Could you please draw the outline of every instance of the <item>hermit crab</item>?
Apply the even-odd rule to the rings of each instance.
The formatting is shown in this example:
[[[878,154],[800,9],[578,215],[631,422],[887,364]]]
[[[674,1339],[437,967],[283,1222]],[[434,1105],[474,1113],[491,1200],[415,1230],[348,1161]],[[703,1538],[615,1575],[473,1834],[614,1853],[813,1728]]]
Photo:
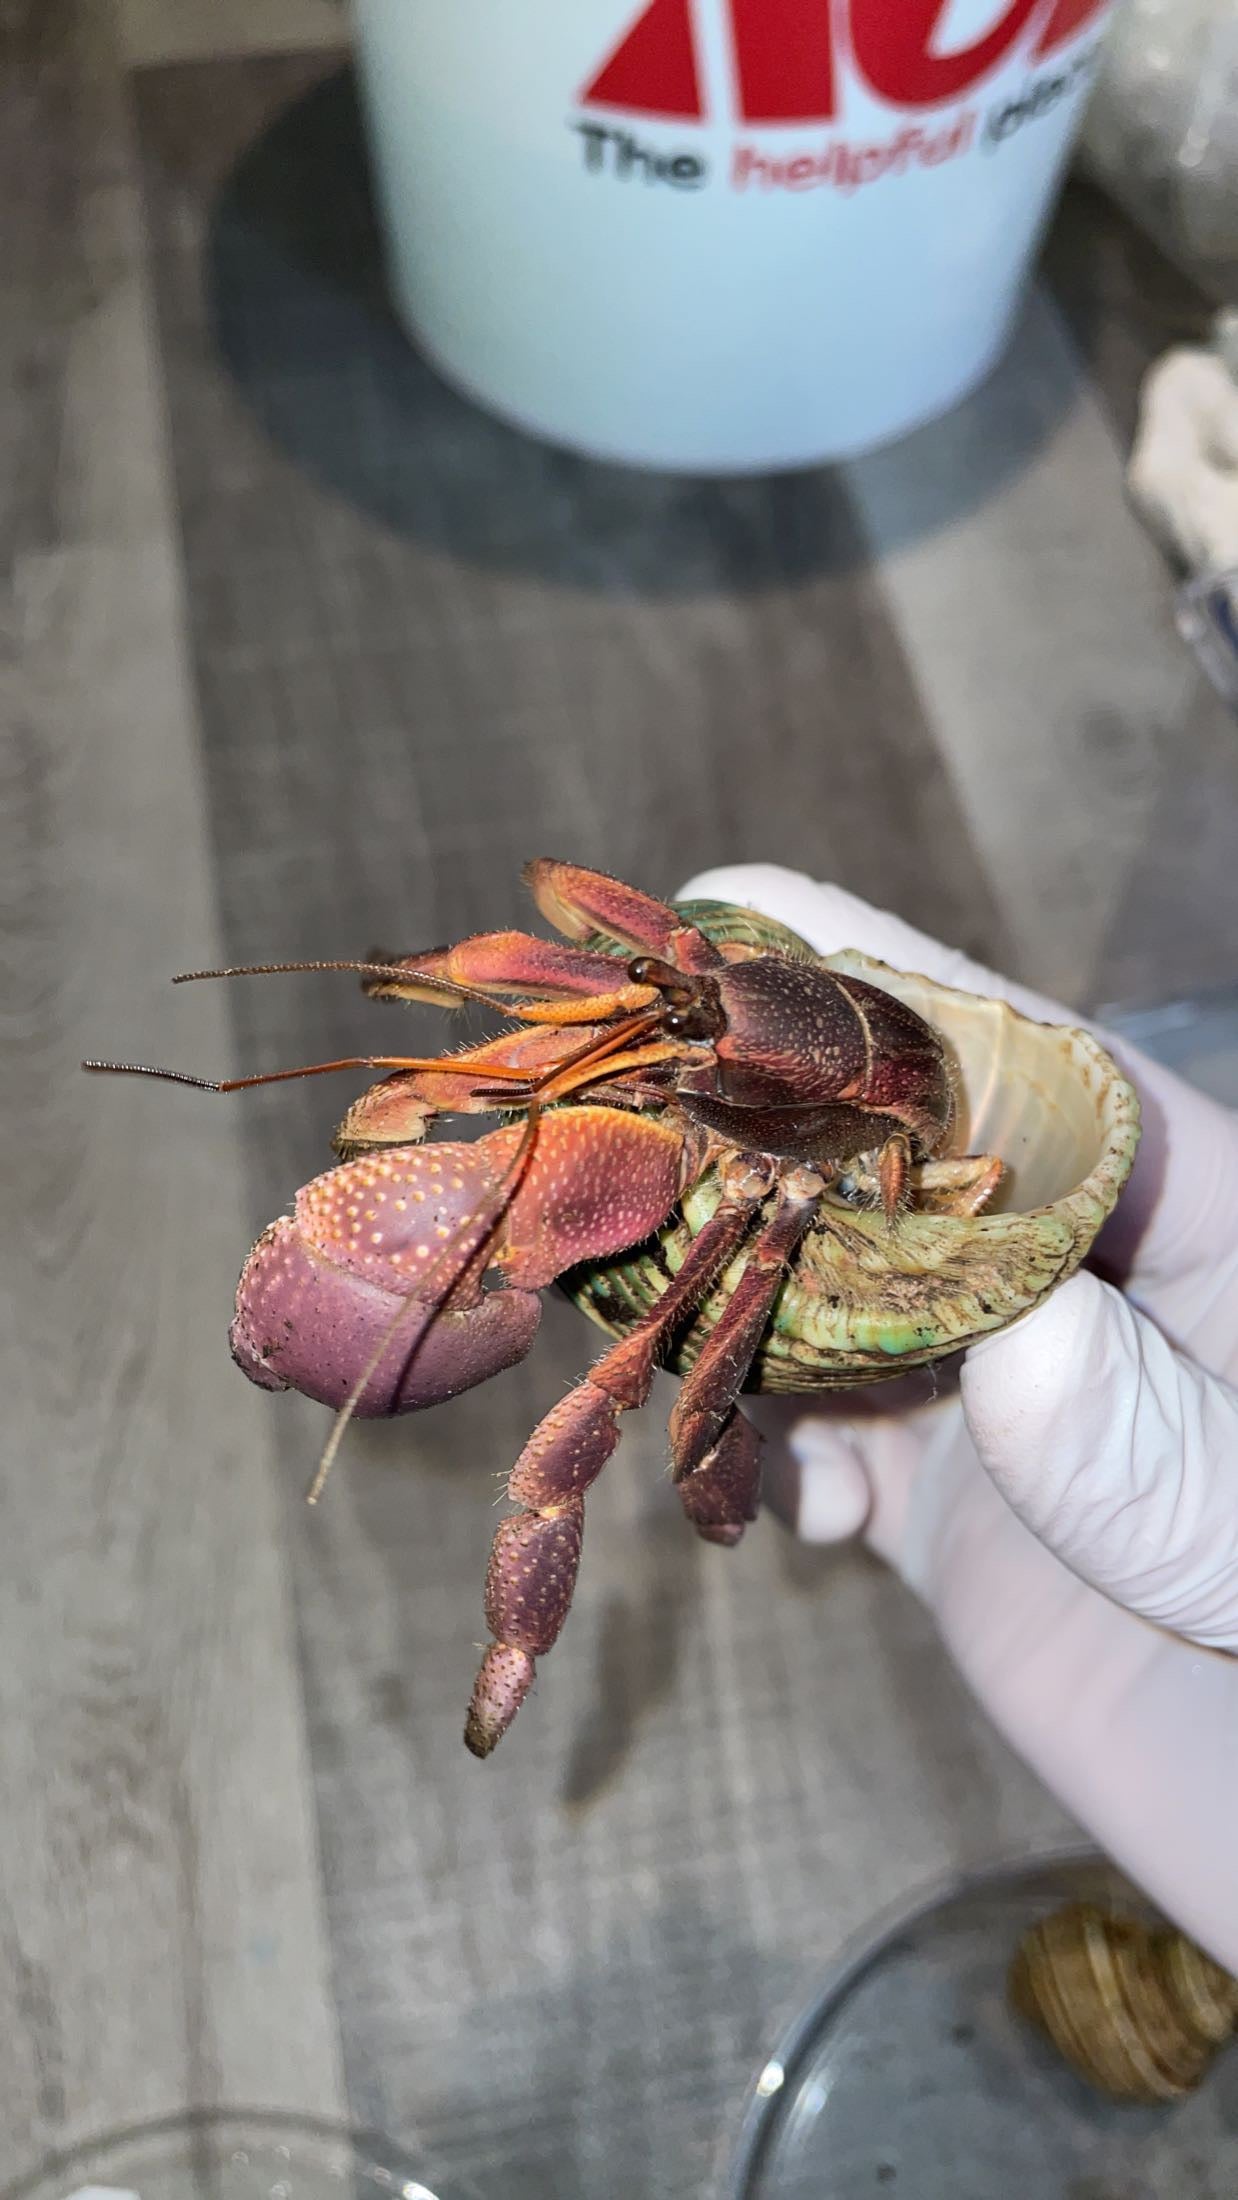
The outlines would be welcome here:
[[[509,1726],[567,1615],[581,1557],[585,1494],[617,1444],[621,1414],[644,1404],[659,1364],[683,1376],[670,1424],[671,1474],[688,1519],[707,1540],[734,1545],[758,1508],[760,1438],[739,1404],[744,1391],[804,1391],[873,1382],[942,1357],[1021,1315],[1078,1267],[1128,1174],[1139,1130],[1136,1098],[1096,1041],[846,952],[822,957],[777,922],[710,901],[669,906],[607,876],[544,858],[525,871],[537,907],[571,945],[513,931],[477,935],[449,948],[323,967],[360,969],[366,992],[382,1000],[481,1001],[504,1012],[510,1028],[441,1058],[377,1055],[334,1065],[389,1072],[349,1109],[335,1137],[340,1164],[307,1185],[253,1248],[240,1279],[230,1346],[255,1384],[297,1390],[338,1409],[320,1479],[349,1415],[391,1415],[439,1403],[511,1365],[528,1351],[539,1321],[539,1290],[555,1281],[614,1340],[532,1433],[507,1482],[513,1507],[495,1534],[484,1597],[491,1634],[467,1713],[467,1747],[485,1757]],[[507,1119],[472,1142],[425,1140],[441,1114],[491,1112]]]

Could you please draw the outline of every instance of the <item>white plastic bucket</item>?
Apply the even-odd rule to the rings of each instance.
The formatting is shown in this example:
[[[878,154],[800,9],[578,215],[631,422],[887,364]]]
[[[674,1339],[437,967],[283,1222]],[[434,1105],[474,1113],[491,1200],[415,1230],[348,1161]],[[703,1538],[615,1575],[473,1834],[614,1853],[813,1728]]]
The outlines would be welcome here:
[[[360,60],[396,302],[414,338],[448,379],[500,415],[559,444],[636,465],[716,473],[795,467],[855,453],[895,437],[958,401],[1000,355],[1074,135],[1112,0],[607,0],[357,0]]]

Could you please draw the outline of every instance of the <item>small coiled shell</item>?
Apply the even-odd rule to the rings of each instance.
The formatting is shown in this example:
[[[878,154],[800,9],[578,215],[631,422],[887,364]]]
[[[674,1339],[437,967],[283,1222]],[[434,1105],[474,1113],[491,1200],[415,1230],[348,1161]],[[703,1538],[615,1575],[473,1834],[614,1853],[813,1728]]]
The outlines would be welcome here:
[[[1045,2033],[1076,2073],[1109,2096],[1146,2102],[1177,2100],[1199,2085],[1217,2051],[1238,2030],[1238,1982],[1178,1931],[1079,1902],[1053,1913],[1025,1935],[1010,1966],[1008,1985],[1013,2007]]]

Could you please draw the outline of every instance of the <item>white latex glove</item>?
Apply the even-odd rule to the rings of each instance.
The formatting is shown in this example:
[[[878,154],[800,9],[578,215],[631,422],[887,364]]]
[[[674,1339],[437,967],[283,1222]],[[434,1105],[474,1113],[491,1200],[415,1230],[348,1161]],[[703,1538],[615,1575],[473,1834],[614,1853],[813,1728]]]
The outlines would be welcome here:
[[[1176,348],[1163,355],[1145,377],[1141,390],[1139,422],[1127,472],[1128,491],[1143,518],[1165,545],[1195,571],[1219,571],[1238,565],[1238,381],[1223,358],[1212,350]]]
[[[934,1614],[954,1659],[1002,1732],[1109,1854],[1216,1959],[1238,1972],[1238,1389],[1238,1118],[1126,1045],[1100,1034],[1141,1094],[1145,1132],[1128,1188],[1096,1248],[1096,1261],[1123,1289],[1083,1271],[1013,1327],[966,1352],[958,1394],[928,1403],[925,1377],[843,1395],[832,1408],[788,1402],[766,1484],[770,1502],[806,1540],[832,1541],[857,1532],[905,1578]],[[1078,1022],[1068,1011],[1004,980],[839,889],[770,865],[703,873],[680,896],[726,899],[783,920],[823,953],[847,946],[982,995],[1001,995],[1041,1021]]]

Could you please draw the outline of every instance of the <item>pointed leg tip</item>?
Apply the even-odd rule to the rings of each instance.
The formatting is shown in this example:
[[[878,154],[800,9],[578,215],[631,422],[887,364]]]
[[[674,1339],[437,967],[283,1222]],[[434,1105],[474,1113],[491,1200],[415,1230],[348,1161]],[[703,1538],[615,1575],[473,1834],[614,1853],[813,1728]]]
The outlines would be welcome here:
[[[695,1469],[678,1481],[678,1493],[686,1516],[704,1540],[732,1548],[741,1538],[747,1525],[758,1517],[761,1473],[761,1438],[751,1422],[737,1409],[733,1409],[715,1446]]]
[[[910,1142],[902,1132],[895,1132],[886,1142],[881,1152],[878,1168],[880,1199],[887,1228],[894,1229],[906,1198],[911,1160]]]
[[[491,1646],[484,1656],[474,1687],[464,1730],[465,1747],[477,1758],[484,1759],[491,1754],[513,1721],[533,1680],[535,1668],[533,1656],[513,1646],[500,1643]]]
[[[470,1708],[464,1731],[464,1743],[467,1750],[478,1760],[484,1760],[491,1755],[500,1736],[489,1732]]]

